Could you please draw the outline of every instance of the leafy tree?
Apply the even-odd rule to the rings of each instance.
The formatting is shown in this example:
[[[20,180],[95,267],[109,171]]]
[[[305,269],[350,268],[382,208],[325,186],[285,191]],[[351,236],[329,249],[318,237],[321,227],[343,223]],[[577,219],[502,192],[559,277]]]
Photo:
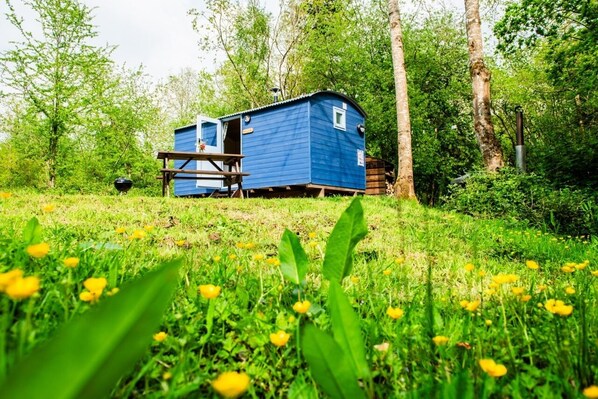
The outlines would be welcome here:
[[[39,33],[25,29],[23,18],[18,15],[9,0],[5,0],[9,8],[7,15],[9,21],[20,33],[22,41],[14,43],[14,48],[3,53],[0,58],[0,74],[5,85],[16,92],[23,100],[35,133],[44,143],[44,158],[46,162],[48,177],[47,183],[51,187],[55,187],[57,174],[60,169],[61,151],[65,137],[77,131],[88,114],[102,97],[102,92],[107,89],[106,73],[113,63],[108,59],[112,48],[106,47],[102,48],[94,47],[89,43],[96,35],[91,19],[91,9],[75,0],[25,0],[24,4],[32,9],[39,25]]]
[[[544,175],[557,185],[578,185],[598,188],[598,181],[595,171],[598,167],[598,53],[596,45],[598,38],[598,3],[590,0],[575,1],[569,0],[520,0],[509,5],[503,17],[495,26],[495,32],[499,40],[499,48],[503,54],[509,75],[504,77],[497,87],[503,91],[502,99],[497,103],[499,114],[507,122],[512,117],[514,105],[521,105],[526,113],[526,134],[528,138],[529,168]]]

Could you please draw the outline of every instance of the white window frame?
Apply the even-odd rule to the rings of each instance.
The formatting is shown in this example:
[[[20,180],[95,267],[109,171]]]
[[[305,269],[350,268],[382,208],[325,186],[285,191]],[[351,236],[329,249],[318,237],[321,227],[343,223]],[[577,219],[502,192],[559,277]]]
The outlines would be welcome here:
[[[346,131],[346,110],[335,106],[333,106],[333,124],[335,129]],[[341,122],[337,124],[337,115],[341,115]]]

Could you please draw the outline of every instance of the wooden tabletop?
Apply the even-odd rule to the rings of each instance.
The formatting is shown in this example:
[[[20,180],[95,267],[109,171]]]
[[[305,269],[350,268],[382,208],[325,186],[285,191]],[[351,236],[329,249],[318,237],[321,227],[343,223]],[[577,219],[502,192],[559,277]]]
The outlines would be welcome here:
[[[237,162],[245,156],[241,154],[214,153],[198,152],[167,151],[159,151],[157,155],[157,159],[182,160],[204,160],[221,161],[225,163],[225,164]]]

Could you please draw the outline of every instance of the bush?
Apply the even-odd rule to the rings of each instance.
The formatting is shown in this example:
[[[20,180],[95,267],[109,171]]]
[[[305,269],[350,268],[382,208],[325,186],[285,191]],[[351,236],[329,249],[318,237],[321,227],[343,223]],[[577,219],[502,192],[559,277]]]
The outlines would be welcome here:
[[[524,221],[535,227],[547,229],[559,234],[580,235],[598,235],[598,197],[595,192],[564,187],[552,187],[547,179],[532,173],[528,174],[521,173],[511,168],[504,168],[499,173],[475,172],[466,181],[465,185],[452,185],[448,196],[443,198],[445,208],[474,216],[485,217],[512,218]]]

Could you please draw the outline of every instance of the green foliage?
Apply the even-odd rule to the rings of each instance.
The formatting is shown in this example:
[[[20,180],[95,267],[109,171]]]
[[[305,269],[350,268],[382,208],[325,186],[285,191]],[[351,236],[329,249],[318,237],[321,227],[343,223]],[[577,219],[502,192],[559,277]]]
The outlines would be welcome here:
[[[449,209],[476,216],[510,218],[525,221],[535,228],[546,228],[560,234],[581,235],[593,235],[598,234],[597,203],[598,198],[592,192],[571,189],[566,187],[555,189],[545,178],[532,174],[523,174],[511,169],[505,168],[497,174],[478,172],[468,178],[465,185],[453,187],[450,195],[446,197],[444,206]]]
[[[54,338],[45,343],[16,365],[0,385],[4,398],[34,398],[46,396],[49,391],[54,398],[78,398],[82,397],[97,398],[105,397],[113,388],[116,383],[135,363],[147,349],[153,332],[158,325],[179,281],[180,260],[164,265],[125,287],[113,298],[108,299],[81,317],[64,325]]]
[[[359,386],[355,368],[350,359],[335,340],[327,334],[321,331],[312,325],[306,325],[303,330],[301,342],[303,354],[309,364],[312,376],[326,394],[333,398],[357,399],[366,397]]]
[[[360,321],[343,291],[339,283],[331,280],[328,295],[328,307],[330,314],[333,335],[335,340],[340,346],[343,352],[347,355],[352,366],[356,373],[358,378],[365,379],[370,377],[370,372],[368,364],[366,360],[364,342],[361,334]]]
[[[19,191],[0,195],[0,281],[6,282],[6,272],[19,268],[25,275],[40,277],[40,290],[28,299],[15,300],[0,292],[0,368],[11,372],[19,360],[41,347],[71,322],[119,299],[128,284],[172,257],[184,259],[179,286],[159,328],[149,333],[166,332],[163,342],[154,341],[109,394],[113,397],[214,397],[213,383],[222,372],[237,371],[249,375],[248,398],[313,397],[326,395],[303,352],[303,327],[312,326],[324,335],[324,349],[313,348],[326,374],[335,360],[344,356],[344,367],[352,367],[351,354],[340,341],[362,346],[372,378],[359,378],[356,370],[348,372],[366,397],[530,397],[577,396],[597,379],[597,322],[596,269],[598,242],[592,238],[570,238],[522,228],[519,222],[482,219],[426,208],[411,202],[397,204],[392,198],[364,197],[360,200],[367,214],[368,236],[356,246],[351,276],[341,286],[321,278],[325,245],[339,216],[353,200],[346,197],[225,201],[218,199],[169,199],[128,196],[39,195]],[[299,287],[285,279],[277,265],[278,247],[285,229],[298,233],[309,262],[304,284]],[[34,215],[43,224],[42,241],[50,245],[50,252],[41,259],[29,256],[22,232]],[[88,277],[105,277],[109,282],[97,305],[84,302],[79,298]],[[507,367],[507,375],[495,379],[483,372],[477,361],[488,357]],[[550,313],[544,305],[548,299],[562,300],[574,310],[566,317]],[[447,344],[436,346],[430,338],[430,300],[433,304],[434,334],[449,337]],[[220,296],[207,300],[198,293],[198,285],[219,285]],[[518,280],[490,291],[500,274],[517,274]],[[290,337],[283,346],[273,345],[270,335],[282,331]],[[309,312],[300,315],[292,306],[299,300],[312,302]],[[342,352],[336,359],[325,359],[330,341]],[[462,307],[461,300],[482,302],[473,314]],[[387,315],[389,305],[405,312],[398,320]],[[80,261],[76,268],[65,267],[64,259],[76,256]],[[540,268],[529,270],[524,261],[535,260]],[[73,363],[87,367],[82,355]],[[524,289],[525,300],[512,289]],[[139,341],[150,340],[147,332],[138,337]],[[45,210],[45,204],[55,204],[53,212]],[[429,281],[434,296],[425,292]],[[116,287],[122,290],[110,297]]]
[[[363,239],[367,233],[367,228],[363,215],[363,210],[359,198],[355,198],[351,204],[341,216],[337,222],[327,243],[325,256],[322,271],[323,276],[331,281],[335,281],[341,283],[344,278],[350,274],[353,266],[353,250],[359,241]]]
[[[297,285],[304,283],[308,265],[308,259],[306,254],[302,247],[296,234],[287,229],[286,229],[282,236],[279,246],[279,258],[281,263],[280,267],[283,275],[287,280]]]
[[[43,229],[37,218],[33,217],[35,218],[30,219],[23,230],[22,237],[23,242],[27,244],[39,244],[42,240],[42,235]]]

